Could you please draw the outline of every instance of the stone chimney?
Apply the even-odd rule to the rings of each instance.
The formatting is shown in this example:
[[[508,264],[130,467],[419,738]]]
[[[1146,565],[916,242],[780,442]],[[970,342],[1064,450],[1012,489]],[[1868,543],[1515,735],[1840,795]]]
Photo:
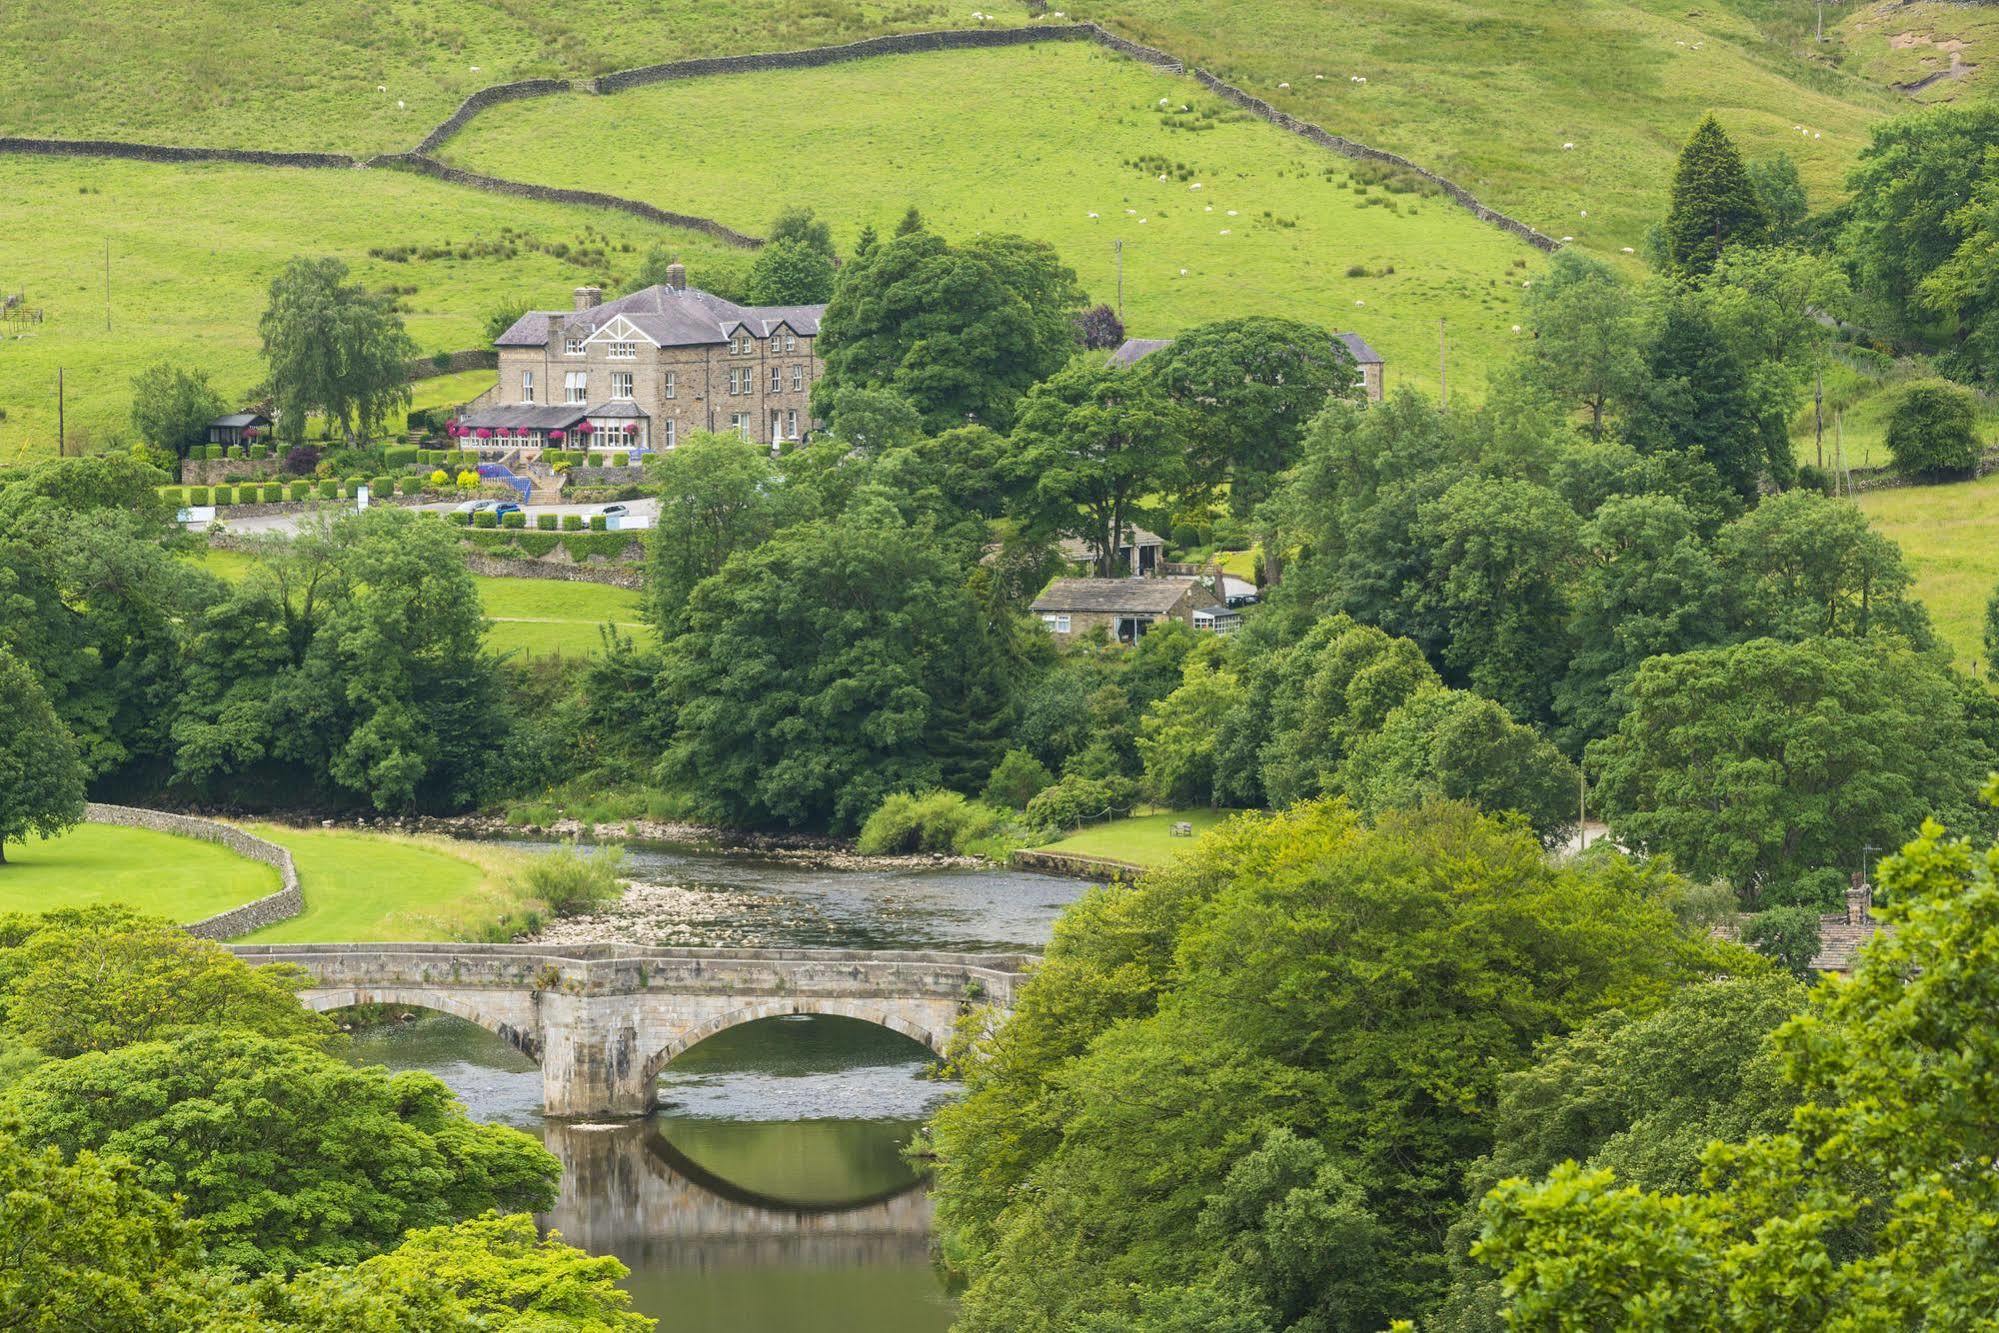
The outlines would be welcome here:
[[[579,313],[600,305],[602,301],[602,288],[595,286],[581,286],[574,289],[573,296],[573,310]]]
[[[686,269],[682,263],[676,261],[668,266],[665,285],[670,289],[676,291],[684,291],[687,287]]]
[[[1855,872],[1850,878],[1849,887],[1845,896],[1846,920],[1849,925],[1864,925],[1871,922],[1871,886],[1862,872]]]

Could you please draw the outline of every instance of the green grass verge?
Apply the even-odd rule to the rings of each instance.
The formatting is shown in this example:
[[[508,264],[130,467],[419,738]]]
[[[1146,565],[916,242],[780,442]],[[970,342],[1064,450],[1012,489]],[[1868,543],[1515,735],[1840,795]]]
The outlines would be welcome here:
[[[1132,334],[1163,336],[1198,322],[1253,313],[1301,317],[1362,333],[1386,356],[1388,382],[1436,386],[1439,317],[1448,318],[1454,375],[1475,386],[1511,341],[1518,296],[1539,252],[1442,199],[1356,182],[1349,162],[1227,106],[1188,78],[1168,75],[1085,43],[893,56],[817,69],[676,81],[603,97],[572,96],[503,105],[484,113],[442,151],[458,164],[526,179],[609,190],[753,229],[765,226],[778,200],[805,199],[834,223],[836,244],[846,247],[864,222],[888,231],[911,202],[945,236],[1004,230],[1053,243],[1096,300],[1117,298],[1115,239],[1123,239],[1124,311]],[[740,107],[765,103],[776,88],[810,115],[743,115]],[[656,144],[673,142],[673,170],[661,172]]]
[[[1900,545],[1915,580],[1915,592],[1927,607],[1938,633],[1950,646],[1960,666],[1980,662],[1980,674],[1991,674],[1982,643],[1985,607],[1999,581],[1999,473],[1975,481],[1888,489],[1862,494],[1859,503],[1878,529]]]
[[[1097,857],[1145,866],[1162,865],[1192,848],[1198,837],[1230,817],[1235,811],[1197,808],[1137,815],[1093,825],[1035,850],[1080,856]],[[1172,826],[1179,821],[1192,824],[1194,838],[1172,836]]]
[[[593,655],[602,649],[600,626],[609,622],[635,637],[649,639],[653,632],[644,619],[640,592],[599,584],[553,580],[474,576],[484,611],[492,622],[486,641],[494,651],[536,657]],[[234,581],[246,576],[255,562],[246,552],[210,549],[201,554],[201,564],[219,577]]]
[[[0,5],[0,135],[139,138],[157,142],[367,154],[411,148],[474,89],[521,78],[582,76],[685,57],[818,46],[895,30],[971,26],[970,10],[922,0],[810,0],[803,4],[743,5],[727,0],[571,0],[554,6],[531,0],[317,0],[181,0],[168,6],[139,0],[66,0],[59,13],[42,5]],[[1008,4],[998,23],[1024,22],[1024,9]]]
[[[220,845],[148,830],[85,823],[53,839],[30,838],[25,844],[8,844],[6,865],[0,867],[0,911],[34,911],[115,903],[184,923],[199,920],[273,893],[281,886],[276,869],[240,856]]]
[[[493,385],[497,371],[481,369],[431,377],[411,383],[412,399],[409,410],[413,412],[440,407],[455,408],[465,404]],[[483,346],[483,334],[467,346]]]
[[[523,855],[502,845],[429,837],[377,834],[341,829],[304,830],[272,825],[250,825],[252,831],[292,850],[307,908],[301,915],[243,937],[254,943],[405,941],[507,938],[524,926],[523,903],[509,880],[522,864]]]
[[[1989,85],[1989,65],[1999,43],[1999,14],[1989,5],[1882,0],[1854,7],[1833,32],[1842,65],[1869,79],[1884,84],[1912,85],[1951,69],[1953,51],[1959,56],[1961,78],[1942,77],[1910,94],[1922,102],[1949,101],[1983,93]]]
[[[657,242],[678,249],[694,270],[721,250],[705,237],[659,227],[625,215],[500,196],[389,170],[349,171],[0,157],[0,291],[25,293],[25,307],[46,312],[41,323],[0,320],[0,466],[55,455],[57,369],[64,369],[70,452],[100,448],[129,433],[129,381],[145,366],[166,357],[207,370],[217,390],[234,403],[264,376],[257,325],[268,301],[268,286],[286,261],[299,254],[338,256],[372,290],[396,288],[410,334],[422,354],[482,346],[486,314],[513,298],[551,304],[581,282],[618,281]],[[370,258],[369,250],[432,246],[431,259]],[[110,244],[111,332],[105,332],[105,242]]]

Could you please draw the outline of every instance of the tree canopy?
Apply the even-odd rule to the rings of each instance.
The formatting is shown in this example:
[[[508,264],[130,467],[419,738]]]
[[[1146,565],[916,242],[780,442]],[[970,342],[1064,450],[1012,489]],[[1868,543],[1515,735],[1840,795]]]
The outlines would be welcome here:
[[[82,820],[85,805],[84,770],[73,741],[28,667],[0,646],[0,863],[4,863],[6,843],[25,840],[30,834],[52,837]]]
[[[267,389],[277,409],[278,429],[289,440],[302,440],[307,416],[320,412],[350,440],[379,431],[393,409],[406,408],[411,400],[407,365],[417,352],[391,299],[348,282],[348,266],[338,258],[297,258],[290,260],[271,284],[269,304],[259,324],[268,376]]]
[[[1671,204],[1664,226],[1664,243],[1674,274],[1693,277],[1708,272],[1726,250],[1733,246],[1758,244],[1768,237],[1769,219],[1736,147],[1712,114],[1704,117],[1680,153],[1671,187]]]

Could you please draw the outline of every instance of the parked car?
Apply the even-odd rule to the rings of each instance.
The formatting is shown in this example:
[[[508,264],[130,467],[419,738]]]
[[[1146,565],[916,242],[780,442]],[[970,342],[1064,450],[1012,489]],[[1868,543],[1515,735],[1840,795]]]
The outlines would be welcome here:
[[[454,506],[453,512],[468,514],[483,512],[496,506],[501,502],[491,499],[467,500]]]
[[[600,512],[606,517],[627,515],[630,511],[629,506],[623,503],[613,503],[603,507]]]
[[[497,519],[503,519],[507,514],[523,512],[522,507],[519,503],[509,501],[497,503],[493,511]]]

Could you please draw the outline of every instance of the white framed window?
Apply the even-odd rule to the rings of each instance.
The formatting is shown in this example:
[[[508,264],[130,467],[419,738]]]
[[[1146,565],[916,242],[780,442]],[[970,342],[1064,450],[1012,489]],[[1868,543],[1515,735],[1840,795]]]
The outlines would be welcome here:
[[[795,440],[799,439],[798,424],[798,414],[796,409],[789,409],[787,414],[786,437]]]
[[[1067,614],[1043,614],[1041,619],[1051,633],[1066,634],[1071,633],[1071,617]]]
[[[782,369],[773,365],[770,369],[769,392],[774,394],[782,391]]]
[[[737,432],[745,441],[749,440],[751,427],[749,413],[733,413],[730,418],[731,429]]]
[[[583,355],[586,350],[584,337],[569,337],[565,343],[565,355]]]
[[[609,357],[613,359],[634,359],[637,355],[637,344],[633,341],[614,341],[609,344]]]
[[[672,449],[676,446],[677,422],[673,419],[669,418],[662,423],[663,433],[663,448]]]
[[[791,381],[791,389],[796,392],[803,388],[803,364],[793,364],[790,369]]]
[[[747,333],[732,334],[730,346],[732,355],[747,355],[751,350],[754,342]]]
[[[610,376],[611,384],[611,395],[612,399],[627,400],[632,399],[634,377],[631,371],[613,371]]]
[[[520,401],[524,404],[532,404],[536,402],[536,390],[533,370],[522,370],[520,380]]]
[[[580,404],[587,400],[587,387],[588,379],[587,372],[579,371],[573,371],[565,373],[565,403]]]
[[[677,373],[673,371],[667,371],[664,376],[663,385],[663,397],[667,399],[674,399],[677,395]]]
[[[787,332],[784,336],[784,351],[791,352],[796,350],[797,340],[794,334]]]

